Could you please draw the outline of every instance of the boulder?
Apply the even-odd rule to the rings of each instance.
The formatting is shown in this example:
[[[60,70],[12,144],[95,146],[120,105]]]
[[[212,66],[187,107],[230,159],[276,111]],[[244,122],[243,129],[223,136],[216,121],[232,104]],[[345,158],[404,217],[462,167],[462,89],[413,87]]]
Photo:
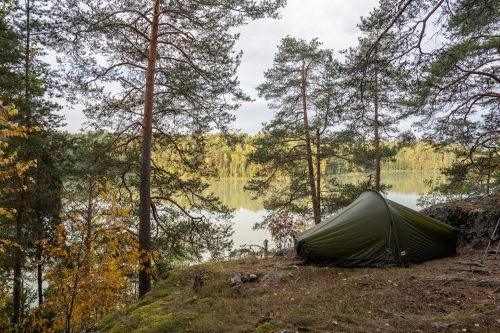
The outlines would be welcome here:
[[[233,286],[241,285],[243,282],[239,274],[237,274],[233,276],[230,280],[230,284]]]
[[[275,254],[274,256],[288,256],[286,257],[294,256],[296,255],[295,251],[296,250],[292,247],[289,248],[279,249]]]
[[[469,198],[459,201],[439,204],[431,206],[420,211],[423,214],[448,224],[456,228],[460,231],[459,240],[460,247],[482,248],[487,244],[500,217],[500,196],[489,196],[478,196]],[[492,240],[496,241],[500,240],[500,230],[497,230],[496,234]]]
[[[193,287],[196,292],[200,292],[203,286],[204,280],[204,274],[202,273],[198,273],[195,277],[195,278],[194,282]]]
[[[282,272],[269,272],[263,276],[261,280],[261,282],[276,281],[278,281],[287,276],[287,274]]]

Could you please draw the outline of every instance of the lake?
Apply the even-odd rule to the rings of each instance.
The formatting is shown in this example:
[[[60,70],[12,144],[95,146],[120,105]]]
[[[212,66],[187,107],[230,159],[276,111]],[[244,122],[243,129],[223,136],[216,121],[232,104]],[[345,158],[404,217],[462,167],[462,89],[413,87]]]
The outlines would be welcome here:
[[[209,189],[224,202],[223,203],[236,210],[234,221],[234,233],[233,237],[235,249],[244,244],[255,244],[262,245],[265,239],[271,241],[271,237],[267,231],[259,230],[253,230],[254,223],[262,221],[263,217],[267,212],[263,208],[261,200],[251,200],[251,195],[242,189],[249,179],[243,179],[233,178],[231,179],[222,179],[213,183]],[[429,178],[438,176],[439,172],[426,172],[390,171],[382,173],[382,183],[393,186],[386,197],[391,200],[416,210],[423,209],[415,204],[420,193],[426,193],[427,189],[424,185],[424,180]],[[343,182],[359,182],[368,180],[367,174],[352,174],[337,176]]]

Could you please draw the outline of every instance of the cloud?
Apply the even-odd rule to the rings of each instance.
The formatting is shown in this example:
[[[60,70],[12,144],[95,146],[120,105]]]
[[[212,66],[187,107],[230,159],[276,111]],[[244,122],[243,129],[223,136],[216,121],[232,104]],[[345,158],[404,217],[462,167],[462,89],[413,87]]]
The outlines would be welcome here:
[[[309,40],[316,37],[323,43],[323,47],[333,49],[337,51],[357,45],[357,39],[360,35],[357,25],[360,21],[360,16],[367,16],[377,4],[377,0],[355,0],[351,1],[341,0],[289,0],[287,6],[282,12],[282,19],[278,20],[266,19],[254,21],[234,31],[240,33],[240,38],[235,47],[236,51],[243,50],[242,62],[238,71],[238,76],[243,90],[254,98],[258,97],[254,88],[264,81],[263,72],[273,66],[273,59],[281,39],[287,36]],[[243,133],[256,134],[261,128],[260,123],[271,120],[273,112],[265,107],[265,101],[260,101],[258,107],[251,104],[244,104],[236,115],[237,119],[236,126],[242,129]]]

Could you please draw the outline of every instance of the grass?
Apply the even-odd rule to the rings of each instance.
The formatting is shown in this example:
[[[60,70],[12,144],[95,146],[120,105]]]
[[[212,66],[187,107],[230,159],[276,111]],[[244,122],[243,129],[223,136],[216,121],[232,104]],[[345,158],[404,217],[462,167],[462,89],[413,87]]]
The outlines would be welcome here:
[[[500,270],[492,266],[485,268],[491,274],[478,276],[466,270],[471,267],[458,263],[480,259],[480,251],[462,250],[458,257],[439,259],[404,269],[394,268],[343,268],[288,265],[282,258],[259,259],[249,258],[243,260],[211,263],[175,270],[141,301],[106,317],[97,328],[102,332],[249,332],[267,333],[287,330],[291,332],[307,330],[311,332],[464,332],[500,332],[500,312],[497,308],[499,299],[494,291],[500,284]],[[236,273],[255,274],[260,278],[254,283],[245,283],[240,290],[231,286],[230,280]],[[265,282],[260,281],[265,274],[271,271],[285,273],[281,279]],[[197,293],[193,287],[194,277],[200,273],[204,276],[202,289]],[[432,323],[454,323],[450,328],[434,328]],[[475,280],[493,280],[490,284],[476,285]],[[462,277],[464,281],[445,281],[450,277]],[[487,265],[499,265],[495,262],[486,262]],[[449,268],[464,268],[463,272]]]

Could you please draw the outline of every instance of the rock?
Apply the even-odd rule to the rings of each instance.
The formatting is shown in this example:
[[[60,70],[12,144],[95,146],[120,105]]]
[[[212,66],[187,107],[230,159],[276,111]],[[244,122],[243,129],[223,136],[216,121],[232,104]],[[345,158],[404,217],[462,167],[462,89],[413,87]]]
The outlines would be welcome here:
[[[468,247],[477,248],[485,246],[489,241],[497,222],[500,217],[500,205],[498,205],[499,196],[481,196],[470,198],[455,202],[435,205],[419,211],[423,214],[448,224],[458,229],[460,233],[459,240],[460,247]],[[500,238],[500,232],[493,237],[494,242]]]
[[[265,323],[275,324],[275,323],[279,322],[283,321],[282,320],[278,318],[273,316],[269,316],[269,317],[262,318],[258,323],[257,326],[259,326]]]
[[[234,276],[230,279],[230,284],[233,286],[241,285],[243,282],[239,274],[238,274]]]
[[[436,323],[431,323],[431,327],[436,328],[446,328],[450,327],[455,324],[455,322],[451,323],[446,323],[438,322],[434,322]]]
[[[242,274],[241,277],[241,281],[244,283],[248,283],[249,281],[249,276],[246,274]]]
[[[257,280],[258,278],[259,277],[255,274],[250,274],[249,277],[249,282],[253,282]]]
[[[195,291],[198,292],[200,292],[202,288],[203,284],[204,273],[198,273],[195,277],[194,284],[193,286]]]
[[[238,285],[237,285],[232,288],[234,289],[240,294],[244,294],[246,293],[246,289],[244,285],[242,284]]]
[[[261,282],[275,281],[280,280],[284,277],[288,275],[287,274],[282,272],[271,272],[267,273],[262,277]]]
[[[289,248],[281,249],[276,252],[274,256],[295,256],[295,249],[292,247]]]

